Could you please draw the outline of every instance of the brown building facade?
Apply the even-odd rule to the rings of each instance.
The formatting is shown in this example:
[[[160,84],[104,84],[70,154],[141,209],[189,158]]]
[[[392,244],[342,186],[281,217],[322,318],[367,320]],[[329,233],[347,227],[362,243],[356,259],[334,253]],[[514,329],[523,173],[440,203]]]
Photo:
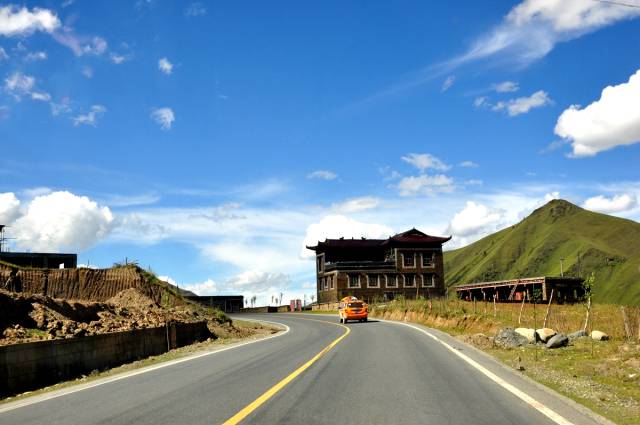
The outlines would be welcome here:
[[[317,298],[319,303],[336,302],[346,296],[355,296],[368,302],[375,300],[391,300],[400,295],[414,299],[420,296],[427,298],[442,296],[445,290],[442,245],[451,237],[437,237],[428,235],[415,229],[384,239],[329,239],[307,248],[316,252]]]

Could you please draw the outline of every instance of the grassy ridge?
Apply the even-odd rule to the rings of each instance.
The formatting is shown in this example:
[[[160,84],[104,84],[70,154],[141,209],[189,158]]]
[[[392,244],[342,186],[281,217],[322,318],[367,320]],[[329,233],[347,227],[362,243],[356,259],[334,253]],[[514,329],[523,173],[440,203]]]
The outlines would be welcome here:
[[[445,279],[449,286],[474,282],[523,277],[560,275],[560,259],[564,258],[564,275],[584,277],[594,271],[596,278],[594,301],[630,305],[640,305],[640,223],[585,210],[564,200],[553,200],[517,224],[486,237],[466,247],[445,253]]]

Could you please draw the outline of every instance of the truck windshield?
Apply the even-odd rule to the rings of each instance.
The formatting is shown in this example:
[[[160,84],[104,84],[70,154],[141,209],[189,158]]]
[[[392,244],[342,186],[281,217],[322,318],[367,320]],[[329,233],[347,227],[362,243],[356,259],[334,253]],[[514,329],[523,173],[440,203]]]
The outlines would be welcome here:
[[[348,307],[351,308],[362,308],[363,304],[359,302],[354,302],[356,303],[348,303]]]

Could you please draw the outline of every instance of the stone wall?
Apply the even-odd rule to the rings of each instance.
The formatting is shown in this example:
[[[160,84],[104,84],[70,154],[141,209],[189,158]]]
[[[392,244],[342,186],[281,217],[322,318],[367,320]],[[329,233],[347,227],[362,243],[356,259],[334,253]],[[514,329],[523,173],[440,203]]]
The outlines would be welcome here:
[[[205,321],[194,323],[174,323],[166,327],[141,329],[79,338],[61,339],[3,346],[0,347],[0,398],[40,388],[87,374],[95,370],[102,370],[147,357],[164,353],[171,348],[175,348],[206,340],[211,334]]]

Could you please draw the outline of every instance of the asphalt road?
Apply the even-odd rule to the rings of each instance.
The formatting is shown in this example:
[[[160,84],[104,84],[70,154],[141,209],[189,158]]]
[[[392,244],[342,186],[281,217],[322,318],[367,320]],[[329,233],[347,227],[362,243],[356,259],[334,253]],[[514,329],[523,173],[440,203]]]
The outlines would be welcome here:
[[[264,319],[288,325],[289,331],[280,336],[231,349],[78,391],[63,394],[51,400],[33,399],[31,404],[0,404],[0,424],[215,424],[224,422],[244,409],[248,414],[241,423],[270,424],[279,423],[298,424],[546,424],[559,423],[598,424],[585,410],[525,379],[479,352],[439,332],[419,327],[432,335],[401,324],[375,321],[346,324],[351,332],[292,379],[291,374],[348,331],[337,323],[338,317],[294,314],[264,315],[242,315],[242,318]],[[281,387],[257,407],[253,402],[279,383]],[[526,397],[527,403],[499,383],[507,383]],[[546,407],[556,415],[551,419],[538,411]],[[284,385],[281,381],[287,377],[292,380]],[[489,379],[486,371],[498,379]],[[470,361],[462,360],[460,353]]]

